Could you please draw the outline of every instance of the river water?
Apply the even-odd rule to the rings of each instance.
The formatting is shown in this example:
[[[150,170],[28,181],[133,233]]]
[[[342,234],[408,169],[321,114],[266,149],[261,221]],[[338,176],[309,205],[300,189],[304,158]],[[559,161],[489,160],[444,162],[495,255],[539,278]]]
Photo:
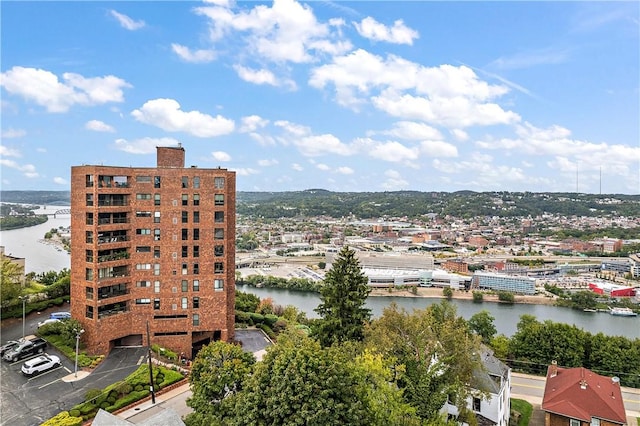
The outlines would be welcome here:
[[[453,300],[458,314],[467,319],[484,308],[494,316],[497,332],[511,337],[515,332],[517,323],[521,315],[528,314],[535,316],[539,321],[549,320],[573,325],[595,334],[599,332],[609,335],[620,335],[631,339],[640,338],[640,317],[618,317],[603,313],[586,313],[578,310],[542,305],[533,305],[517,304],[509,305],[490,302],[477,303],[467,300]],[[46,232],[53,228],[70,226],[70,214],[50,218],[45,224],[14,230],[0,231],[0,245],[4,246],[6,253],[18,257],[25,258],[25,272],[34,272],[39,273],[70,268],[70,257],[68,253],[57,250],[55,246],[41,242]],[[306,313],[309,318],[318,317],[314,310],[320,302],[318,294],[278,289],[258,288],[239,286],[239,290],[252,293],[262,298],[271,297],[275,303],[283,306],[292,305]],[[408,311],[415,309],[422,309],[434,303],[439,303],[441,299],[390,296],[368,297],[367,306],[375,317],[380,316],[384,308],[395,302]],[[70,208],[66,206],[48,206],[38,212],[52,213],[58,210]]]

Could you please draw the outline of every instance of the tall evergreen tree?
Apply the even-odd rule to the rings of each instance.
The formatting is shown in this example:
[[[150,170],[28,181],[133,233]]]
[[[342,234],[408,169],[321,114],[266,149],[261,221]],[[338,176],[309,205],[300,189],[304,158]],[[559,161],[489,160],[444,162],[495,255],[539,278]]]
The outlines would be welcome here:
[[[313,334],[320,342],[323,347],[347,341],[362,341],[364,337],[364,328],[371,318],[371,310],[364,307],[370,289],[368,285],[368,279],[362,271],[358,260],[355,256],[355,252],[345,245],[339,253],[325,277],[324,284],[320,290],[321,303],[315,310],[322,318],[313,326]]]

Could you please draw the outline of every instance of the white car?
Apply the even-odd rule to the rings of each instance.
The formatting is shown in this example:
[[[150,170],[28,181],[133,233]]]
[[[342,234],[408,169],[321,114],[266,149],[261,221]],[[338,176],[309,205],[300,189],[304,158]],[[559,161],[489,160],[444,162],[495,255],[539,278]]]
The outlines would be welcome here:
[[[39,328],[45,325],[61,321],[60,319],[59,319],[50,318],[38,323],[37,327]]]
[[[27,376],[31,376],[61,366],[61,362],[59,357],[54,355],[43,355],[29,360],[24,363],[21,369],[22,373]]]

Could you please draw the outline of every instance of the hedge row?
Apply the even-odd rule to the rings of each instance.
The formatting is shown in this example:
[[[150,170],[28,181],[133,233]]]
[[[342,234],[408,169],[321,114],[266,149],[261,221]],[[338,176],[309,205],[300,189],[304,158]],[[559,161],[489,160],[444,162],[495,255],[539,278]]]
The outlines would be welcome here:
[[[69,301],[71,296],[63,296],[52,299],[31,303],[26,304],[24,312],[26,316],[33,311],[39,312],[51,307],[56,306],[60,306]],[[0,315],[0,319],[15,318],[22,318],[23,313],[23,309],[21,303],[20,305],[16,305],[3,309]]]

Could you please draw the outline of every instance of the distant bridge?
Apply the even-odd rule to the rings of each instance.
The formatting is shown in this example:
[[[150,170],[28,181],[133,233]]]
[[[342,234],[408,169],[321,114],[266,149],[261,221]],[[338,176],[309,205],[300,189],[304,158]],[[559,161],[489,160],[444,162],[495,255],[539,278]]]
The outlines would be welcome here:
[[[62,209],[58,210],[53,213],[48,213],[45,215],[49,216],[53,216],[53,218],[56,218],[57,215],[69,215],[71,214],[71,210],[69,209]]]

